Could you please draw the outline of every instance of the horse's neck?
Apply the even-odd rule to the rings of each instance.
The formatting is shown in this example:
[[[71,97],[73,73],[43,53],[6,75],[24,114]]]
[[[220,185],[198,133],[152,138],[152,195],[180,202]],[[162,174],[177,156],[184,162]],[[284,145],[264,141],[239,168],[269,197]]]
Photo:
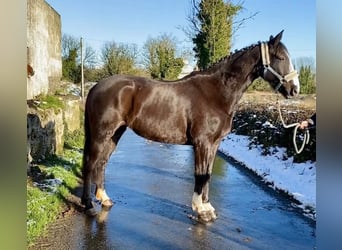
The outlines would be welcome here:
[[[223,76],[223,83],[225,87],[224,95],[228,106],[233,109],[249,86],[255,79],[259,77],[259,68],[261,65],[261,57],[260,48],[257,44],[256,46],[244,52],[232,61],[227,61],[225,67],[222,67],[221,70],[216,73]]]
[[[225,84],[227,87],[231,86],[235,89],[240,89],[244,91],[259,75],[259,68],[261,65],[261,58],[260,47],[257,45],[243,52],[230,62],[229,61],[225,64],[228,66],[222,68],[223,74],[225,77]]]

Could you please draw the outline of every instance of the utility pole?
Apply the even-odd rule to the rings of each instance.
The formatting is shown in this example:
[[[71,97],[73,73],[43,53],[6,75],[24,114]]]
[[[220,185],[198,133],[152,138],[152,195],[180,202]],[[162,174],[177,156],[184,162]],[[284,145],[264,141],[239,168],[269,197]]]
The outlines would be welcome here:
[[[83,102],[84,99],[84,79],[83,64],[83,40],[81,36],[80,40],[80,44],[81,54],[80,52],[81,58],[81,96]]]

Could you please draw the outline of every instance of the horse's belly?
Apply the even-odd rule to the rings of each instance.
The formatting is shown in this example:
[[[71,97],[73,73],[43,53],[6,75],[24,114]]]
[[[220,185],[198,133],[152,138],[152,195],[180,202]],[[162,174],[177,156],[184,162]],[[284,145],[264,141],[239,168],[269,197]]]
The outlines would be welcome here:
[[[171,119],[161,120],[154,118],[150,117],[146,117],[142,120],[137,118],[132,125],[131,123],[131,129],[139,135],[147,139],[151,140],[165,143],[180,144],[186,144],[187,142],[186,127],[181,119],[177,119],[173,120]]]

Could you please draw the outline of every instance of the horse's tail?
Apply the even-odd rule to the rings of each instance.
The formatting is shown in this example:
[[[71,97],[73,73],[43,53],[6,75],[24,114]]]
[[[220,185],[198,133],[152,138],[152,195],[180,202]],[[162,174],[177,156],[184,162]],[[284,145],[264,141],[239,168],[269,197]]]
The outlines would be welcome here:
[[[88,114],[87,105],[85,105],[84,120],[84,143],[83,156],[82,169],[82,173],[84,173],[84,171],[87,171],[86,166],[87,161],[89,156],[90,142],[90,129],[89,118]],[[83,175],[84,177],[84,174]]]

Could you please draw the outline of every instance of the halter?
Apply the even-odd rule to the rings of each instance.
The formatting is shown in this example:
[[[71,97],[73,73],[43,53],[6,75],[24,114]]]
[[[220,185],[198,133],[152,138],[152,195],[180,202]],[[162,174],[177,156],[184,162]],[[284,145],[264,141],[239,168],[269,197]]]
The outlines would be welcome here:
[[[261,46],[261,52],[262,62],[264,69],[264,73],[263,71],[264,77],[267,72],[268,71],[272,73],[279,81],[279,84],[274,88],[276,92],[277,91],[278,91],[282,84],[283,84],[293,79],[298,76],[298,74],[296,70],[291,71],[291,72],[284,76],[283,76],[278,73],[270,66],[270,62],[268,45],[266,42],[262,42],[260,48]]]
[[[262,42],[260,48],[261,46],[261,52],[262,62],[264,69],[264,73],[263,71],[264,77],[267,72],[268,71],[274,75],[279,80],[279,84],[275,87],[275,91],[278,91],[282,84],[283,84],[293,79],[298,76],[298,74],[296,70],[291,71],[291,72],[284,76],[283,76],[278,73],[270,66],[270,62],[268,45],[266,42]],[[281,114],[279,101],[277,99],[278,110],[281,121],[284,128],[289,128],[294,127],[293,142],[295,150],[297,154],[301,153],[303,150],[305,145],[308,144],[310,136],[309,132],[306,128],[304,135],[304,139],[301,147],[298,149],[296,141],[297,131],[297,130],[300,126],[300,124],[299,123],[295,123],[287,125],[285,123]]]

